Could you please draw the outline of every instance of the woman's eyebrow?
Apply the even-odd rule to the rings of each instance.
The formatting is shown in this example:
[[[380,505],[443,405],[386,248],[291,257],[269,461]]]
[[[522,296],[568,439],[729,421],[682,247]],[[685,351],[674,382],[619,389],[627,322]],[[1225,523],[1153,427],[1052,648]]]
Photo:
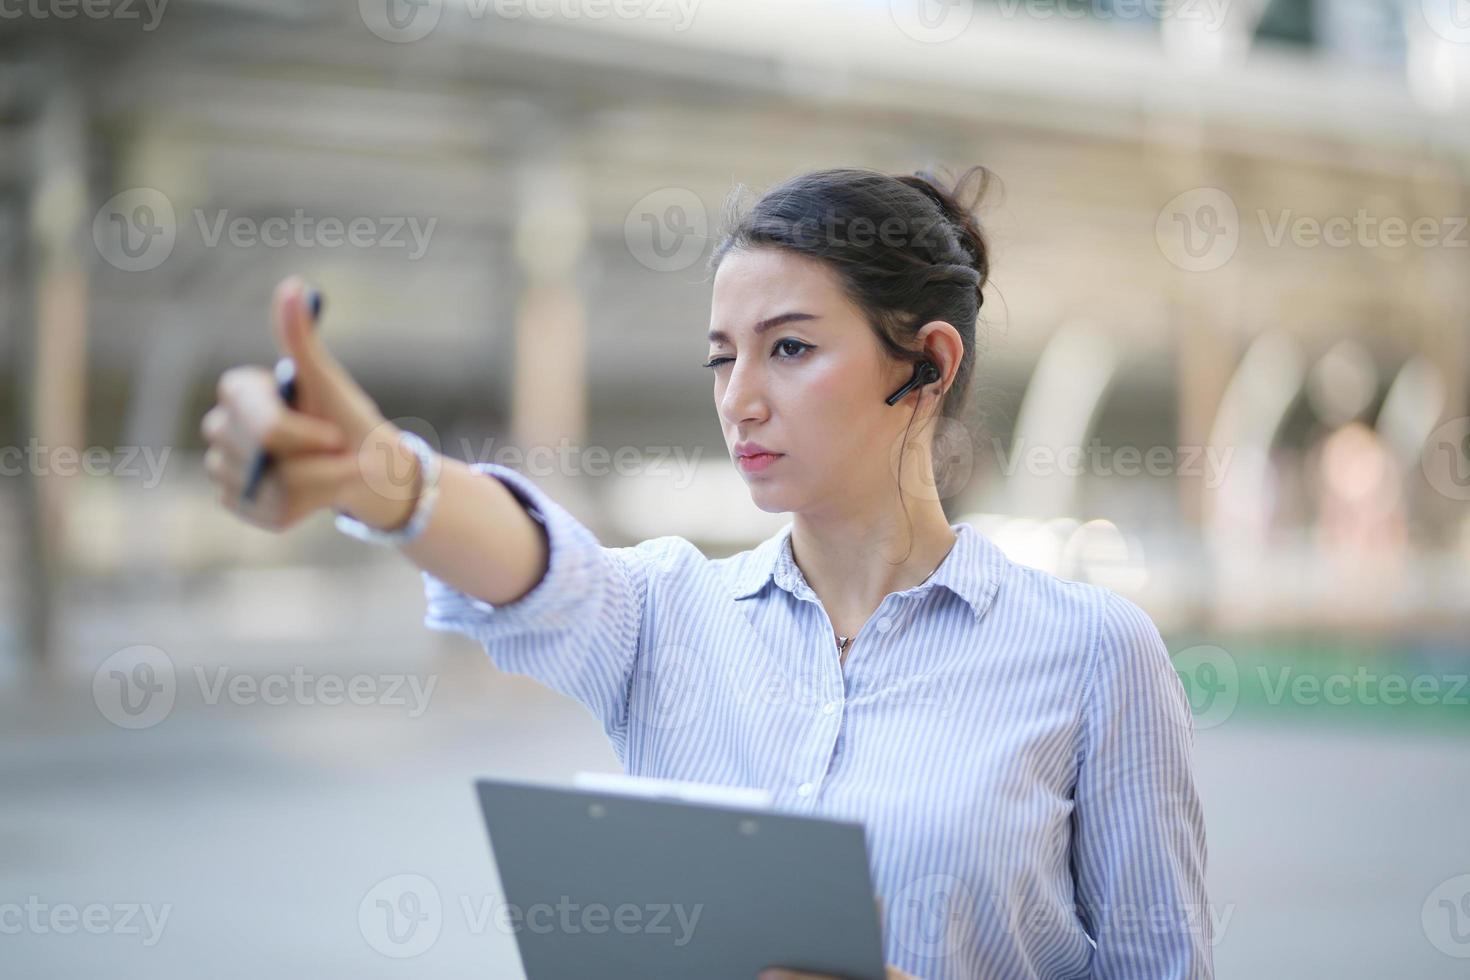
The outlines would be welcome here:
[[[789,322],[820,319],[817,315],[796,311],[790,311],[766,319],[759,322],[754,326],[754,333],[758,336],[769,330]],[[730,339],[725,332],[718,330],[711,330],[708,335],[710,343],[728,343]]]

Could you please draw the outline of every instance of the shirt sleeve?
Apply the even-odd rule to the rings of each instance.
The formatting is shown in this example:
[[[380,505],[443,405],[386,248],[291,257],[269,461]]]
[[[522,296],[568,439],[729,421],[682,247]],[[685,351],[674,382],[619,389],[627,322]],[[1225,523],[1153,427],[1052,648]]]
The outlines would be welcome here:
[[[422,571],[427,601],[424,625],[434,631],[463,633],[477,640],[500,670],[530,677],[582,703],[599,719],[621,759],[625,743],[630,691],[638,655],[648,592],[650,556],[647,547],[608,548],[601,545],[593,532],[517,470],[494,463],[474,463],[471,469],[501,480],[546,532],[550,559],[544,575],[529,592],[512,602],[497,605],[461,592],[427,571]]]
[[[1205,886],[1206,846],[1204,821],[1192,774],[1193,717],[1186,694],[1156,626],[1135,603],[1105,589],[1092,681],[1084,696],[1081,753],[1075,796],[1072,864],[1079,914],[1096,944],[1091,978],[1170,978],[1174,980],[1208,980],[1213,977],[1212,922]]]

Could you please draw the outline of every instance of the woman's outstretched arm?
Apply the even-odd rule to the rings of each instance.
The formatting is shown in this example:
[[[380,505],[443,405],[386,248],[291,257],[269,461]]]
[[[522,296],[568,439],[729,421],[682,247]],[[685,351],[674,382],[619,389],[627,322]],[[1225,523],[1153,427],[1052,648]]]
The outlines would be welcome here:
[[[548,567],[549,551],[545,525],[529,516],[524,506],[502,481],[478,472],[465,462],[444,457],[441,465],[439,498],[422,535],[399,549],[423,570],[461,592],[498,606],[509,604],[525,596],[542,580]],[[406,511],[397,522],[386,526],[396,526],[407,518]]]
[[[683,539],[663,538],[624,548],[604,548],[593,532],[523,475],[506,467],[441,458],[439,498],[422,533],[398,549],[422,570],[428,603],[424,624],[436,630],[461,632],[478,640],[501,670],[527,675],[581,702],[598,717],[620,754],[624,751],[653,568],[702,558]],[[314,333],[310,291],[295,277],[277,287],[272,309],[278,347],[296,363],[295,407],[282,400],[272,373],[260,366],[231,368],[219,379],[219,403],[204,416],[205,468],[219,490],[221,504],[256,526],[281,532],[323,508],[336,508],[376,528],[393,529],[407,522],[420,486],[417,456],[398,439],[401,434]],[[252,501],[240,496],[254,455],[263,448],[275,459]]]
[[[292,408],[280,397],[274,375],[261,365],[230,368],[218,381],[218,403],[205,415],[200,428],[208,444],[203,465],[219,492],[221,504],[256,526],[280,532],[323,508],[337,508],[373,526],[386,529],[403,525],[411,512],[418,478],[416,457],[397,438],[399,431],[330,351],[314,328],[313,309],[321,306],[303,281],[293,276],[276,287],[270,315],[278,348],[295,366],[296,403]],[[502,482],[474,472],[466,463],[445,458],[441,470],[439,499],[425,532],[400,550],[422,569],[471,596],[499,605],[524,596],[541,580],[549,564],[546,532]],[[273,461],[252,500],[241,499],[257,451],[269,451]]]

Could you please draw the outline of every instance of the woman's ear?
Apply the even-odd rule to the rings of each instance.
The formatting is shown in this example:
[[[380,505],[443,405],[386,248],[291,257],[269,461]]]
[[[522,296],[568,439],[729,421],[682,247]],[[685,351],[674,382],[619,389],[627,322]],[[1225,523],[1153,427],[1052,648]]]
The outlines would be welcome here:
[[[927,358],[938,368],[941,394],[947,392],[952,385],[962,359],[964,350],[963,340],[954,326],[946,321],[937,320],[926,323],[917,331],[916,336]]]

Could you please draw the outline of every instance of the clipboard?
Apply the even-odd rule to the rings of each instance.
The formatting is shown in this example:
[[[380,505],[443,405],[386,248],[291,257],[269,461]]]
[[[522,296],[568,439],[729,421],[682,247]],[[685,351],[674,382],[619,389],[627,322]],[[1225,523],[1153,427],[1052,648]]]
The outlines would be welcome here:
[[[528,980],[595,978],[599,980],[754,980],[763,967],[779,966],[856,980],[886,980],[881,934],[862,823],[775,812],[760,803],[762,792],[638,777],[579,774],[577,786],[487,778],[475,783],[505,901],[494,925],[513,932]]]

